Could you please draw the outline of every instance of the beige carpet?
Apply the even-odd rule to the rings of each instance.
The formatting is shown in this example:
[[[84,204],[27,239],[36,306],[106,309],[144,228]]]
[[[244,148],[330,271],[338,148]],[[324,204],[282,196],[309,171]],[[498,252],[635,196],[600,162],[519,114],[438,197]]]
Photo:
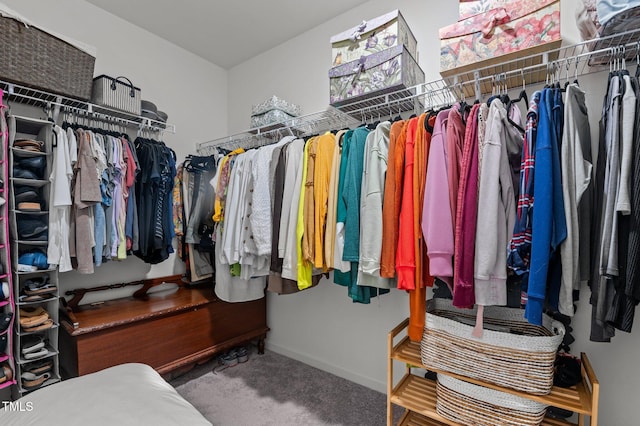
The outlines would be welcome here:
[[[269,351],[259,356],[253,347],[248,361],[215,374],[211,370],[216,364],[212,362],[202,365],[171,381],[178,392],[215,425],[223,426],[294,425],[386,425],[386,396],[383,394],[294,360]],[[399,418],[399,409],[394,417]]]

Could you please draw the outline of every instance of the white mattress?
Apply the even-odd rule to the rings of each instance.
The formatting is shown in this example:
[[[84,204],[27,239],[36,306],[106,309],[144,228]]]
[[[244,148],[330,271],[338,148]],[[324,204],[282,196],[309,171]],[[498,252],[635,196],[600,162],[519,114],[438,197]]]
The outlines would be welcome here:
[[[18,400],[24,411],[10,411],[0,406],[0,426],[16,425],[62,425],[66,426],[79,425],[107,425],[111,426],[140,425],[212,425],[206,419],[151,367],[143,364],[130,363],[112,367],[92,374],[64,381],[35,391]],[[31,412],[25,409],[31,405]]]

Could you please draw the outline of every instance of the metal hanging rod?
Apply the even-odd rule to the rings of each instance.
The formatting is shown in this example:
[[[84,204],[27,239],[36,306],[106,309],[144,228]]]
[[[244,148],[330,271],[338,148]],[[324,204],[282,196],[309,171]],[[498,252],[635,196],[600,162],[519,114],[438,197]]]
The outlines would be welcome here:
[[[232,149],[239,148],[254,148],[278,142],[283,137],[288,135],[302,137],[322,133],[326,131],[356,126],[360,123],[349,115],[330,106],[327,110],[288,119],[281,122],[258,128],[250,129],[245,131],[197,144],[197,152],[201,155],[211,155],[218,148]]]
[[[89,115],[93,118],[103,121],[110,121],[135,126],[142,129],[151,130],[157,132],[164,132],[175,133],[176,129],[175,125],[159,121],[80,100],[67,97],[24,86],[17,84],[0,80],[0,86],[5,92],[6,99],[10,102],[13,101],[22,104],[41,107],[49,111],[55,111],[66,110],[70,112]]]

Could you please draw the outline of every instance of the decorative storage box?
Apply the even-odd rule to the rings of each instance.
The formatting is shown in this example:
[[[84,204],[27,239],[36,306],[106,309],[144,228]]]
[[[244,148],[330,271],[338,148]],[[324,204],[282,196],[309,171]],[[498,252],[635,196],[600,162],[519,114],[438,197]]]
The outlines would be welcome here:
[[[467,19],[475,15],[490,11],[490,10],[502,7],[507,8],[509,3],[513,3],[512,0],[459,0],[459,21]]]
[[[436,388],[436,411],[443,417],[460,424],[482,426],[537,426],[541,424],[546,413],[547,406],[541,403],[462,381],[443,374],[438,374]]]
[[[333,66],[338,66],[358,59],[363,56],[374,54],[389,48],[404,45],[411,56],[417,59],[417,41],[400,12],[396,10],[368,21],[364,21],[358,26],[331,37]]]
[[[523,310],[496,306],[485,306],[483,318],[484,326],[482,339],[472,336],[477,310],[464,310],[453,307],[451,300],[433,299],[427,302],[426,324],[421,345],[421,355],[422,363],[438,370],[446,371],[525,392],[536,394],[548,394],[553,386],[554,363],[557,350],[563,339],[565,329],[561,323],[543,314],[543,326],[532,325],[523,319]]]
[[[441,49],[441,74],[445,76],[470,70],[489,65],[496,60],[503,61],[551,49],[559,46],[561,42],[560,25],[560,0],[532,0],[525,2],[509,2],[508,7],[494,9],[449,26],[440,29]]]
[[[0,16],[0,61],[0,78],[23,85],[87,101],[91,96],[95,57],[83,50],[49,33],[39,29],[30,23],[4,16]],[[12,15],[11,11],[6,14]]]
[[[334,106],[340,106],[346,102],[414,86],[425,82],[425,75],[414,58],[402,44],[394,47],[333,68],[329,70],[330,86],[330,103]]]
[[[115,78],[104,75],[96,77],[93,81],[93,87],[92,102],[107,107],[123,111],[136,115],[141,115],[141,93],[140,89],[134,86],[128,78],[124,77],[117,77]]]
[[[299,116],[302,110],[300,106],[286,101],[274,95],[268,99],[257,105],[253,105],[252,108],[251,116],[256,116],[261,115],[273,110],[279,110],[291,116]]]

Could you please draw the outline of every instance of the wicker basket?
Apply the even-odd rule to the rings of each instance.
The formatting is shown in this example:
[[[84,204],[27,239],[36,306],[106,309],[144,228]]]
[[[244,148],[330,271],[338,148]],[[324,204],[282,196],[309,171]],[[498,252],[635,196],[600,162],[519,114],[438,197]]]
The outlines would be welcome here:
[[[90,99],[91,95],[95,58],[87,53],[33,26],[28,26],[14,19],[0,16],[0,68],[0,77],[8,81],[58,94],[85,100]]]
[[[541,424],[546,413],[546,405],[520,397],[468,383],[439,373],[436,388],[436,410],[442,417],[464,425],[485,426],[537,426]]]
[[[543,326],[533,325],[524,320],[522,310],[502,307],[485,307],[483,319],[484,329],[482,339],[472,336],[473,326],[475,322],[476,310],[464,310],[453,307],[450,300],[440,299],[428,300],[426,325],[421,343],[421,356],[423,364],[437,370],[446,371],[526,392],[534,394],[548,394],[552,388],[555,356],[564,335],[564,328],[562,324],[545,315],[543,319]]]

